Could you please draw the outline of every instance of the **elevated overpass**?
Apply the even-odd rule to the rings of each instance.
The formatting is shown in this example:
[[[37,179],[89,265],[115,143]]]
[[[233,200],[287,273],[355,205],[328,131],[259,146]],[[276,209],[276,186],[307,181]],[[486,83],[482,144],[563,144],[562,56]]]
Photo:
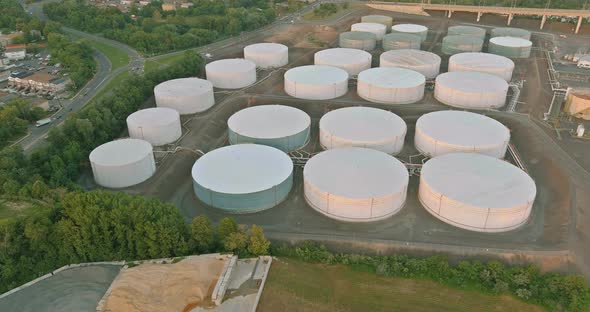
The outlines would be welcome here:
[[[511,24],[514,15],[527,15],[542,16],[540,27],[542,30],[548,16],[567,17],[576,17],[578,20],[574,33],[578,33],[584,18],[590,18],[590,10],[558,9],[533,8],[511,7],[485,6],[456,5],[450,4],[409,3],[384,2],[374,1],[369,1],[368,6],[376,9],[387,10],[391,10],[395,7],[407,6],[414,7],[418,7],[423,10],[442,11],[446,12],[447,17],[451,17],[453,12],[464,12],[477,13],[478,23],[482,15],[486,13],[493,14],[504,14],[508,16],[507,25]]]

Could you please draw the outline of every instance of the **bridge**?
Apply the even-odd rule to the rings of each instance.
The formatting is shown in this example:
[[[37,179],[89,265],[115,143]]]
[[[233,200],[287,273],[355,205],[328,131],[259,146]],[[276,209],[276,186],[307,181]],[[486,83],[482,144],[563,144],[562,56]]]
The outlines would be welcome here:
[[[578,33],[584,18],[590,18],[590,10],[558,9],[533,8],[511,7],[485,6],[456,5],[450,4],[409,3],[380,2],[370,1],[367,5],[375,9],[390,10],[395,7],[399,7],[403,6],[420,8],[423,10],[438,11],[442,11],[446,12],[448,18],[451,18],[453,12],[462,12],[477,13],[477,21],[479,22],[482,15],[487,13],[490,14],[503,14],[508,16],[507,25],[511,25],[514,15],[528,15],[541,16],[540,29],[543,29],[545,23],[548,16],[567,17],[577,17],[578,19],[575,31],[576,35]]]

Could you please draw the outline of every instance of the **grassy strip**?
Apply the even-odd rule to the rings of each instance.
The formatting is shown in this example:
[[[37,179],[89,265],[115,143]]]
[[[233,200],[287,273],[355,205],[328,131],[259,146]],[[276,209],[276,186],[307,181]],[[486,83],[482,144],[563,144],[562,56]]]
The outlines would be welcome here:
[[[125,71],[120,73],[114,77],[89,101],[92,105],[97,100],[108,94],[108,92],[112,90],[119,85],[128,78],[129,78],[130,74],[129,72]],[[91,105],[87,105],[81,110],[84,110]]]
[[[451,311],[497,311],[543,311],[542,307],[525,303],[506,295],[490,295],[475,291],[455,289],[429,280],[384,277],[345,265],[332,265],[312,264],[289,258],[280,258],[273,262],[265,288],[257,311],[407,311],[422,311],[426,312]]]
[[[110,69],[113,71],[119,68],[128,64],[130,60],[128,54],[124,51],[113,46],[94,40],[90,39],[86,39],[88,43],[102,53],[108,58],[111,63],[112,68]]]
[[[169,66],[174,63],[180,60],[184,57],[184,53],[178,53],[168,56],[164,57],[154,60],[146,61],[144,65],[144,70],[146,73],[149,72],[156,70],[162,69]]]

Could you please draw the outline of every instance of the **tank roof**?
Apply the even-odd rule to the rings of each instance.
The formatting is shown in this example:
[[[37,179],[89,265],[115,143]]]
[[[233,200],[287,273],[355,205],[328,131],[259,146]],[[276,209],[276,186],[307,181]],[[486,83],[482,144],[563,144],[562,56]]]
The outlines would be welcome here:
[[[206,65],[206,70],[210,71],[225,73],[248,72],[256,69],[256,64],[249,60],[238,58],[233,59],[225,59],[214,61]]]
[[[126,138],[105,143],[97,147],[90,153],[89,158],[91,162],[105,166],[120,166],[136,162],[141,160],[148,154],[152,153],[153,149],[151,144],[145,140]]]
[[[501,36],[497,37],[494,37],[490,39],[490,43],[495,43],[493,44],[509,47],[528,47],[532,46],[532,42],[526,39],[521,38],[517,37]]]
[[[198,96],[213,89],[212,83],[206,80],[197,78],[180,78],[166,81],[159,84],[154,88],[154,92],[164,96],[178,96],[179,94],[187,96],[193,95]]]
[[[319,65],[308,65],[304,66],[296,67],[287,71],[284,76],[288,80],[300,82],[309,85],[323,85],[336,83],[348,80],[348,74],[345,70],[331,66]]]
[[[152,125],[156,126],[163,125],[167,125],[178,120],[180,115],[177,111],[171,108],[163,107],[156,107],[152,108],[149,108],[137,111],[133,113],[127,117],[127,122],[139,123]]]
[[[232,115],[228,120],[228,127],[233,131],[245,136],[253,138],[273,138],[290,136],[301,132],[310,127],[311,119],[305,112],[299,109],[288,106],[280,105],[262,105],[246,108],[241,110]]]
[[[374,86],[385,88],[410,88],[418,86],[425,83],[425,76],[413,70],[403,68],[389,67],[378,67],[365,70],[358,75],[358,79]]]
[[[436,77],[436,84],[442,84],[464,92],[484,92],[488,93],[504,91],[508,88],[508,83],[500,77],[491,74],[476,72],[459,71],[457,72],[449,72],[441,74]]]

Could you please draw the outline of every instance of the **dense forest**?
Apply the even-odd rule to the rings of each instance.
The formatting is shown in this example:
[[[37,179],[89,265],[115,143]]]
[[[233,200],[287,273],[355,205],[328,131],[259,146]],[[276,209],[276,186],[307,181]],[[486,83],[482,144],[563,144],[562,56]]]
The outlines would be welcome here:
[[[17,1],[13,0],[0,0],[0,30],[3,32],[9,32],[15,29],[17,23],[27,18],[27,14],[24,11],[22,7]]]
[[[0,149],[11,143],[10,141],[25,134],[29,123],[38,120],[45,114],[44,110],[38,107],[33,108],[25,101],[21,99],[15,99],[4,105],[2,109],[0,109]]]
[[[123,42],[146,54],[156,54],[195,47],[210,43],[216,40],[259,28],[275,20],[274,8],[270,7],[267,1],[232,1],[226,2],[201,0],[194,2],[194,7],[172,11],[163,11],[160,2],[154,2],[140,8],[133,6],[129,13],[124,13],[115,8],[101,8],[76,1],[69,1],[49,3],[44,6],[44,11],[51,19],[80,30],[93,33],[99,33],[108,38]]]

